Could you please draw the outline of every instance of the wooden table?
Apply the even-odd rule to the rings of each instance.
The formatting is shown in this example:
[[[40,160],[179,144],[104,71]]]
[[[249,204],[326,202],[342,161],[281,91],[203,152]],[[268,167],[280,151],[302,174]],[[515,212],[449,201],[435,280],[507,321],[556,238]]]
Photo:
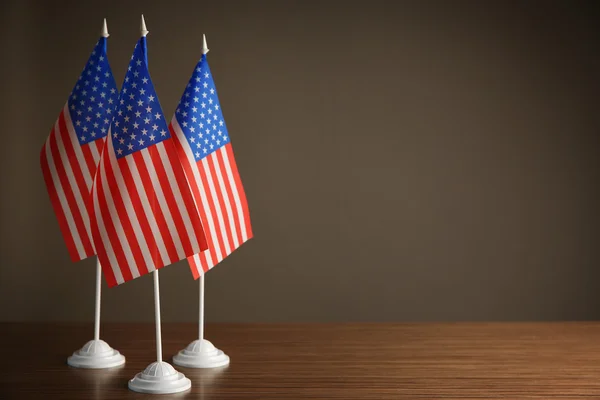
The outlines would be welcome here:
[[[127,381],[156,359],[153,324],[103,324],[101,337],[128,358],[125,367],[107,370],[82,370],[66,366],[66,357],[92,337],[92,326],[88,324],[49,324],[1,323],[0,328],[0,399],[150,399],[184,398],[207,399],[447,399],[600,398],[600,323],[480,323],[362,324],[223,324],[206,326],[207,338],[231,356],[230,367],[218,371],[177,368],[192,380],[192,391],[177,395],[152,396],[132,392],[127,389]],[[163,352],[168,359],[196,337],[195,324],[163,324]]]

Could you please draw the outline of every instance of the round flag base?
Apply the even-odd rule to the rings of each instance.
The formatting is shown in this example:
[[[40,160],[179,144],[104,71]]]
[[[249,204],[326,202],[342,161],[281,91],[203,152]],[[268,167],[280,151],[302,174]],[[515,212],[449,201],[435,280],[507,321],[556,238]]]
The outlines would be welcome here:
[[[177,371],[167,362],[154,362],[147,367],[144,371],[137,374],[134,378],[129,381],[128,386],[130,390],[143,393],[154,394],[166,394],[182,392],[191,389],[191,381],[183,374]]]
[[[222,351],[218,349],[208,340],[196,340],[191,343],[183,350],[173,357],[174,364],[185,367],[192,368],[214,368],[226,366],[230,363],[230,358]]]
[[[102,340],[90,340],[79,350],[73,353],[73,355],[67,358],[67,364],[72,367],[79,368],[99,369],[116,367],[125,364],[125,357]]]

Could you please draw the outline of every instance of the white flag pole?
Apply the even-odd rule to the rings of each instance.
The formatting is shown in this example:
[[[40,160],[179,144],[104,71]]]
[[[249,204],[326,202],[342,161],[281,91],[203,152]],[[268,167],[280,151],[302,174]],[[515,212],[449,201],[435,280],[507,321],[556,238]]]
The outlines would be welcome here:
[[[161,328],[160,305],[159,280],[158,274],[158,270],[153,271],[154,281],[154,293],[155,313],[156,335],[156,342],[157,362],[160,363],[162,362],[162,349]]]
[[[96,264],[95,307],[94,330],[94,339],[88,342],[79,350],[73,353],[67,360],[68,365],[79,368],[91,368],[95,369],[108,368],[119,366],[125,364],[125,357],[116,350],[112,349],[107,343],[99,338],[100,326],[101,283],[101,267],[99,259]],[[106,19],[104,19],[101,31],[101,37],[105,40],[104,44],[106,45],[106,39],[109,35],[108,32]]]
[[[174,364],[190,368],[213,368],[227,366],[230,362],[230,358],[222,351],[218,349],[209,341],[204,338],[204,294],[205,290],[204,281],[204,272],[202,272],[199,278],[199,338],[191,343],[183,350],[173,357]],[[202,53],[204,57],[209,51],[207,45],[206,37],[203,33],[203,44]]]
[[[160,311],[160,298],[158,270],[154,270],[153,274],[156,334],[156,345],[157,361],[147,366],[145,370],[137,374],[128,384],[129,389],[138,392],[154,394],[160,394],[177,393],[191,389],[191,381],[183,374],[177,371],[168,363],[162,360],[162,354],[161,324]],[[144,17],[142,14],[140,25],[140,32],[142,37],[145,37],[149,32],[146,27]],[[145,41],[142,42],[145,47]],[[147,53],[145,56],[147,62]]]
[[[199,340],[203,342],[204,336],[204,274],[202,274],[199,279]]]
[[[100,315],[101,293],[101,267],[99,259],[96,264],[96,282],[95,305],[95,310],[94,333],[94,340],[99,342],[100,330]]]

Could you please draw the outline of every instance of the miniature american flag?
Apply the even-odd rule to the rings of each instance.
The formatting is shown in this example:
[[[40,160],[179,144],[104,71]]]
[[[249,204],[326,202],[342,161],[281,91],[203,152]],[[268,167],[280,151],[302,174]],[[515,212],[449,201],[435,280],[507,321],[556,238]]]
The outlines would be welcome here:
[[[41,165],[48,193],[72,261],[76,261],[84,259],[95,254],[90,228],[88,209],[89,195],[96,169],[109,127],[118,95],[114,78],[106,54],[107,38],[102,36],[95,46],[81,75],[60,114],[41,152]]]
[[[136,46],[128,68],[105,146],[91,192],[93,212],[91,218],[93,236],[99,259],[109,286],[120,284],[207,249],[206,241],[200,219],[196,208],[147,68],[146,47],[146,38],[142,37]]]
[[[195,279],[218,263],[253,236],[246,197],[236,163],[211,72],[204,53],[193,73],[170,125],[180,157],[200,214],[207,238],[209,250],[187,259]]]

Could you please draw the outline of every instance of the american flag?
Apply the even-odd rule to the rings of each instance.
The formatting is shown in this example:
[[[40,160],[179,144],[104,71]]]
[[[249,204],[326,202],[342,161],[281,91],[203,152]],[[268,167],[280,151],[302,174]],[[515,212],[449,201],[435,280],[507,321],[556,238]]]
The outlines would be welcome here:
[[[182,97],[170,125],[183,167],[199,210],[207,238],[209,250],[187,258],[195,280],[218,263],[253,236],[246,197],[235,160],[229,135],[224,120],[212,75],[204,53],[197,65]]]
[[[41,151],[41,165],[48,193],[72,261],[79,261],[95,254],[90,228],[90,221],[88,211],[89,195],[96,169],[109,127],[118,95],[115,82],[106,53],[107,40],[103,36],[97,43],[89,58],[85,67],[67,101]]]
[[[91,222],[94,241],[102,268],[109,286],[120,284],[207,249],[201,222],[148,71],[146,53],[146,38],[142,37],[136,46],[127,71],[106,143],[92,187],[92,208]]]

